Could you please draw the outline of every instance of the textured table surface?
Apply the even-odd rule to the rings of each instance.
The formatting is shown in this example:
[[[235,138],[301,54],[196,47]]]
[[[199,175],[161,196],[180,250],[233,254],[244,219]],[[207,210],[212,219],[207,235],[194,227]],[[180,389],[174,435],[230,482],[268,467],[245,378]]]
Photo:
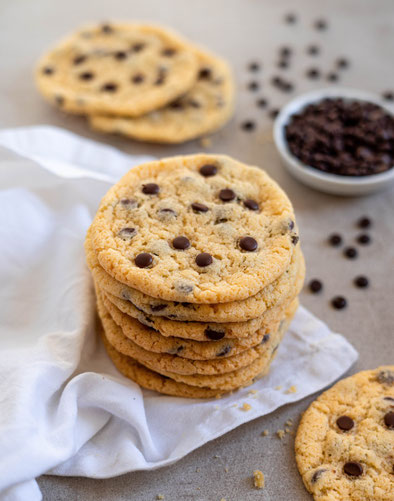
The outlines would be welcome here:
[[[248,163],[263,166],[287,191],[295,206],[307,263],[307,279],[318,277],[324,282],[324,293],[315,296],[304,290],[301,302],[335,330],[344,334],[359,351],[360,357],[350,373],[394,362],[393,328],[394,324],[394,219],[394,191],[356,199],[327,196],[304,187],[290,177],[281,166],[271,139],[272,122],[267,111],[255,107],[256,97],[266,97],[273,107],[280,107],[291,97],[272,88],[269,83],[270,77],[278,72],[275,67],[279,46],[287,44],[296,52],[290,69],[284,71],[296,86],[295,93],[325,85],[324,79],[312,83],[304,77],[307,67],[317,66],[327,75],[337,57],[347,56],[351,64],[349,69],[341,72],[341,84],[378,92],[394,87],[394,67],[392,63],[394,40],[394,5],[392,0],[333,0],[329,2],[301,0],[296,2],[281,0],[165,0],[100,0],[55,2],[51,0],[1,0],[0,5],[0,45],[2,49],[0,89],[0,127],[40,124],[51,124],[63,127],[84,136],[105,142],[131,153],[147,153],[160,156],[196,152],[202,148],[197,141],[178,147],[150,146],[91,132],[82,118],[63,115],[46,104],[36,92],[31,76],[35,60],[52,42],[84,21],[114,19],[142,19],[165,23],[177,29],[196,42],[205,45],[230,60],[234,67],[239,90],[237,111],[233,120],[224,130],[216,134],[208,151],[227,153]],[[186,500],[207,501],[290,500],[294,501],[310,499],[297,472],[293,453],[294,437],[288,434],[282,442],[272,434],[290,418],[296,422],[315,395],[246,424],[197,450],[173,466],[150,472],[138,472],[107,480],[42,476],[39,481],[45,500],[154,500],[159,492],[168,501]],[[327,235],[334,231],[339,231],[350,245],[358,233],[355,222],[362,214],[373,218],[372,244],[359,248],[359,259],[345,259],[340,250],[327,246]],[[246,84],[255,76],[246,71],[247,63],[253,60],[261,61],[264,70],[255,77],[263,86],[257,94],[246,90]],[[252,487],[251,474],[257,467],[266,474],[266,490],[258,491]],[[330,307],[330,297],[342,293],[350,302],[347,310],[337,311]],[[353,277],[362,273],[370,277],[371,285],[367,290],[356,289],[352,284]],[[322,49],[321,55],[314,58],[305,54],[305,46],[316,42]],[[329,28],[322,33],[312,28],[313,21],[321,16],[329,22]],[[240,130],[240,123],[248,119],[256,120],[257,129],[250,133]],[[282,22],[286,12],[296,12],[299,21],[291,27]],[[259,435],[265,429],[271,430],[270,436],[264,438]]]

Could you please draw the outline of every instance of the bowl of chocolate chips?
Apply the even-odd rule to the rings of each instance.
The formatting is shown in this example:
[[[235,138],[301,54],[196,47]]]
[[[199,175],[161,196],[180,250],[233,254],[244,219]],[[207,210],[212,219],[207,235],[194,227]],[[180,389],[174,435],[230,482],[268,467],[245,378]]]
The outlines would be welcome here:
[[[315,91],[301,95],[289,102],[281,111],[274,124],[274,138],[276,146],[285,166],[291,174],[306,185],[325,192],[340,195],[361,195],[374,192],[390,186],[394,181],[394,112],[377,97],[369,93],[352,89],[330,88]]]

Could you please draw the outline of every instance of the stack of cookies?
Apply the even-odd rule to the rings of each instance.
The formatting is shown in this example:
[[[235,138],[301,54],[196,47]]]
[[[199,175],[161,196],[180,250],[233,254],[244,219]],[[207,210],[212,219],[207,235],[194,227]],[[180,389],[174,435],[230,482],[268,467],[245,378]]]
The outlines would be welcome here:
[[[88,233],[85,245],[88,264],[96,287],[98,312],[103,328],[103,339],[109,355],[120,372],[144,387],[171,395],[200,398],[217,396],[249,384],[267,371],[298,304],[297,298],[303,283],[305,270],[292,206],[286,195],[263,170],[244,165],[226,156],[200,154],[186,157],[175,157],[143,164],[129,171],[104,197]]]
[[[66,112],[85,115],[93,128],[105,132],[121,134],[138,140],[166,143],[180,143],[213,132],[225,124],[232,115],[234,96],[233,80],[229,66],[220,58],[194,46],[167,29],[156,26],[121,23],[107,23],[83,28],[63,41],[42,57],[37,67],[36,79],[39,90],[49,101]]]

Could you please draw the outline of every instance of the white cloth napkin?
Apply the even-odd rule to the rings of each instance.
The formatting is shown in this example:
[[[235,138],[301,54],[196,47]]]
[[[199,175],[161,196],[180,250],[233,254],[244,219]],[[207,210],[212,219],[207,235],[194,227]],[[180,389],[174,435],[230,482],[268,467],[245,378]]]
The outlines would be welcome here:
[[[52,127],[43,126],[0,131],[0,318],[0,499],[37,501],[42,497],[34,478],[44,473],[105,478],[140,469],[152,469],[175,462],[199,446],[250,420],[268,413],[284,404],[298,400],[329,385],[349,368],[357,358],[357,352],[342,336],[334,332],[301,306],[280,348],[269,375],[250,387],[218,400],[196,400],[168,397],[144,390],[118,373],[105,353],[92,328],[94,302],[91,282],[85,263],[83,244],[84,236],[101,198],[113,182],[134,165],[149,158],[131,157],[115,150]],[[239,409],[246,401],[252,409],[246,412]],[[291,386],[295,386],[296,393],[286,393]]]

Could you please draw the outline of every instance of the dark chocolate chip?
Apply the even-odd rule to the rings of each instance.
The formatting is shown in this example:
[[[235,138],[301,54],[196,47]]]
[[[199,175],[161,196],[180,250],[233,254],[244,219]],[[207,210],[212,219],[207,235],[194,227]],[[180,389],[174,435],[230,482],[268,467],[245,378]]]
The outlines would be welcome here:
[[[192,106],[192,107],[197,109],[201,107],[201,106],[200,102],[199,102],[194,99],[192,99],[188,101],[189,105]]]
[[[365,288],[369,286],[369,280],[364,276],[359,276],[354,279],[354,283],[357,287],[361,288]]]
[[[319,469],[315,471],[311,479],[311,481],[312,483],[316,483],[322,475],[322,474],[328,470],[325,469]]]
[[[197,255],[195,259],[196,264],[200,267],[205,267],[210,265],[211,263],[212,265],[213,260],[212,256],[208,253],[201,253]]]
[[[156,305],[150,305],[150,308],[152,312],[158,312],[163,310],[168,307],[167,306],[166,304],[160,304]]]
[[[347,68],[349,65],[349,61],[345,58],[339,58],[336,63],[336,64],[338,68],[343,69]]]
[[[169,218],[176,217],[177,215],[177,214],[173,209],[167,208],[163,208],[159,210],[158,211],[158,215],[164,218]]]
[[[249,71],[255,72],[260,70],[260,64],[257,62],[250,62],[248,66]]]
[[[277,109],[273,109],[271,110],[270,110],[269,114],[270,118],[274,119],[278,116],[279,112],[279,110]]]
[[[166,57],[171,57],[175,55],[177,51],[175,50],[177,49],[169,47],[162,50],[161,54]]]
[[[194,288],[194,286],[190,284],[185,283],[181,283],[176,285],[176,289],[180,292],[184,294],[188,294],[192,292]],[[173,318],[176,318],[176,316],[173,316]]]
[[[285,58],[289,57],[292,53],[292,51],[290,47],[286,46],[279,48],[279,53],[281,57]]]
[[[393,372],[389,370],[384,370],[380,371],[377,377],[378,382],[382,383],[380,384],[384,384],[393,385],[394,383],[394,372]]]
[[[317,30],[323,30],[327,29],[327,22],[323,19],[319,19],[315,21],[314,26]]]
[[[394,412],[392,411],[388,412],[387,412],[384,417],[384,422],[387,428],[392,429],[394,429]]]
[[[210,68],[206,67],[205,68],[201,68],[199,72],[198,77],[201,80],[208,80],[211,78],[212,74],[212,72]]]
[[[247,131],[251,131],[255,129],[256,125],[254,121],[249,120],[247,121],[242,122],[241,127],[243,130]]]
[[[348,431],[352,429],[354,427],[354,423],[353,419],[348,416],[344,415],[345,416],[341,416],[337,419],[336,423],[338,427],[339,428],[344,431]]]
[[[137,232],[135,228],[130,227],[126,227],[122,229],[121,229],[118,234],[117,236],[125,240],[129,240],[131,239],[135,236]]]
[[[240,249],[250,252],[256,251],[258,247],[258,245],[257,241],[253,238],[249,236],[245,236],[247,237],[242,237],[239,242]]]
[[[211,164],[207,164],[200,167],[199,171],[202,176],[206,177],[210,177],[216,175],[218,168],[217,170],[217,166]]]
[[[125,60],[127,57],[127,53],[124,51],[116,51],[114,54],[115,59],[121,61],[121,60]]]
[[[93,79],[94,77],[94,73],[89,71],[85,72],[82,73],[78,75],[81,80],[89,81]]]
[[[138,206],[138,202],[134,199],[122,198],[119,202],[123,209],[132,209],[137,207]]]
[[[291,237],[291,241],[294,246],[298,244],[297,243],[299,242],[299,237],[298,235],[294,235]]]
[[[390,401],[394,402],[394,398],[392,397],[384,397],[384,400]]]
[[[139,73],[136,73],[132,78],[132,83],[137,84],[139,84],[143,82],[145,78],[143,74]]]
[[[86,55],[79,55],[74,57],[73,62],[74,65],[78,65],[81,64],[86,61],[87,57]]]
[[[270,338],[270,334],[268,333],[264,335],[262,340],[261,343],[262,344],[264,344],[268,342]]]
[[[344,253],[345,257],[350,258],[348,259],[353,259],[357,258],[358,254],[358,250],[353,247],[347,247],[344,249]]]
[[[337,74],[332,72],[330,72],[327,76],[327,80],[331,82],[335,82],[338,81],[339,78]]]
[[[217,354],[216,352],[216,357],[222,357],[228,354],[231,350],[232,349],[231,346],[227,345],[225,346],[224,346],[222,350],[220,350]]]
[[[55,97],[55,101],[58,106],[63,106],[65,102],[65,98],[63,96],[59,95],[58,95],[56,96]]]
[[[145,44],[141,42],[137,43],[136,43],[131,46],[131,50],[134,52],[140,52],[145,48]]]
[[[366,245],[370,243],[371,241],[371,239],[369,235],[367,234],[360,234],[357,238],[357,242],[363,245]]]
[[[174,355],[178,353],[179,353],[184,350],[184,346],[180,345],[182,346],[179,346],[172,348],[166,352],[169,354]]]
[[[227,189],[222,189],[219,193],[219,198],[224,202],[229,202],[235,199],[236,197],[236,195],[234,191],[226,188]]]
[[[268,101],[266,99],[262,98],[261,98],[256,101],[257,106],[261,108],[265,108],[268,104]]]
[[[42,69],[42,73],[46,75],[52,75],[54,72],[54,68],[49,66],[47,66]]]
[[[282,69],[287,69],[289,65],[289,62],[286,60],[280,60],[277,64],[278,67]]]
[[[101,30],[102,32],[107,34],[112,32],[113,30],[113,28],[108,24],[106,23],[101,25]]]
[[[355,477],[361,476],[363,472],[363,468],[361,464],[357,462],[346,462],[343,468],[344,473],[350,476],[357,476]]]
[[[183,109],[183,105],[181,101],[180,100],[176,100],[172,102],[169,105],[170,108],[175,110],[179,110]]]
[[[252,91],[255,91],[259,89],[259,83],[255,81],[253,81],[248,84],[248,89]]]
[[[189,248],[190,246],[190,242],[186,237],[182,236],[177,236],[179,237],[174,238],[172,242],[173,247],[178,250],[185,250]]]
[[[192,203],[191,206],[194,212],[199,213],[203,212],[203,213],[208,211],[209,209],[208,207],[203,204],[196,202],[194,203]]]
[[[322,290],[323,286],[322,282],[321,281],[317,279],[314,279],[309,282],[309,288],[312,293],[318,293]]]
[[[319,54],[320,50],[318,46],[314,45],[311,45],[307,47],[307,53],[310,55],[315,55]]]
[[[162,68],[159,68],[156,80],[155,79],[154,85],[161,85],[164,83],[167,73],[166,69]]]
[[[368,228],[372,226],[372,222],[370,219],[370,218],[364,216],[358,220],[357,225],[361,228],[366,229],[364,228]]]
[[[296,15],[293,13],[289,13],[287,14],[286,14],[284,19],[287,24],[292,24],[296,23],[297,19]]]
[[[388,91],[387,91],[382,94],[383,99],[387,100],[388,101],[394,101],[394,92]]]
[[[109,83],[104,84],[101,88],[102,91],[107,92],[116,92],[118,88],[118,86],[117,84],[112,82],[107,82]]]
[[[333,234],[329,236],[329,242],[331,245],[336,247],[342,244],[342,240],[343,240],[341,235],[337,234]]]
[[[211,340],[218,340],[222,339],[225,335],[225,332],[221,331],[217,331],[209,328],[206,328],[204,332],[207,338]]]
[[[153,262],[153,258],[150,253],[146,253],[144,252],[137,255],[135,259],[135,263],[137,267],[142,268],[146,268],[150,266]]]
[[[245,207],[249,209],[250,210],[254,211],[258,211],[259,209],[259,205],[255,200],[251,199],[245,199],[243,203]]]
[[[318,69],[314,68],[311,68],[307,70],[306,75],[308,78],[313,79],[318,79],[320,76],[320,72]]]
[[[342,309],[346,307],[347,305],[347,300],[342,296],[337,296],[333,298],[331,302],[332,306],[336,309]]]
[[[144,184],[142,188],[142,192],[145,194],[153,195],[158,194],[160,190],[159,186],[155,183],[146,183],[148,184]]]

